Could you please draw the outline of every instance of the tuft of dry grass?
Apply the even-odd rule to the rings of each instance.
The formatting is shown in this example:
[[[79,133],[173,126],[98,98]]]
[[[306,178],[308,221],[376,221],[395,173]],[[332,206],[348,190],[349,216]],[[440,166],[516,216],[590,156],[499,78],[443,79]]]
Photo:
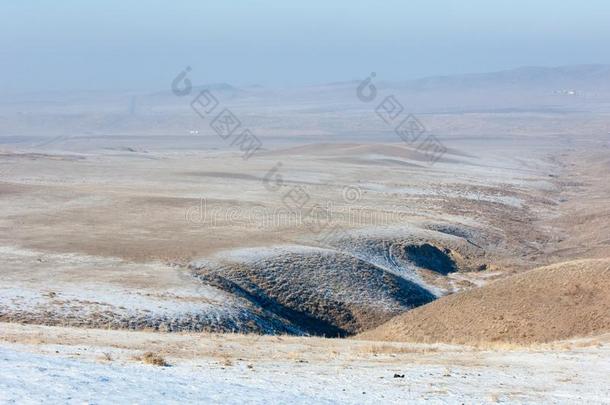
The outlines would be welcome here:
[[[391,355],[413,353],[432,353],[440,351],[437,347],[419,346],[411,346],[384,344],[370,344],[372,345],[358,346],[357,351],[364,354],[370,354],[375,356],[384,354]]]
[[[100,356],[100,360],[107,362],[109,362],[113,361],[113,359],[111,353],[107,352],[105,352]]]
[[[500,395],[496,393],[492,393],[491,395],[490,393],[489,400],[491,402],[496,403],[500,401]]]
[[[151,352],[145,352],[140,356],[136,358],[138,360],[146,364],[154,365],[156,366],[167,367],[170,365],[163,357],[158,354]]]
[[[221,360],[221,364],[226,367],[230,367],[233,366],[233,362],[231,358],[229,356],[225,355],[226,356],[223,356]]]

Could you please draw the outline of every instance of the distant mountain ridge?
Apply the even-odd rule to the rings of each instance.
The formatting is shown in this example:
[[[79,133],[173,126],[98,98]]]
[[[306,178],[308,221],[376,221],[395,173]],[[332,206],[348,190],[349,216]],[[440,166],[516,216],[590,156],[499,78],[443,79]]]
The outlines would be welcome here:
[[[493,86],[511,86],[528,85],[537,87],[556,86],[580,87],[589,90],[601,87],[610,89],[610,65],[596,64],[589,65],[574,65],[554,67],[542,67],[532,66],[486,73],[473,73],[457,75],[433,76],[402,82],[399,87],[406,89],[422,91],[427,90],[486,87]]]

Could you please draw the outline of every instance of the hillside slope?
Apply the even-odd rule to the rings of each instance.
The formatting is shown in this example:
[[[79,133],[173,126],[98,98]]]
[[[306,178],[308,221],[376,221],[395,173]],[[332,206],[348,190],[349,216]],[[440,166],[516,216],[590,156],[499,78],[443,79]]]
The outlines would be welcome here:
[[[610,259],[573,261],[540,268],[491,283],[483,287],[448,296],[398,316],[378,327],[357,336],[362,339],[396,341],[442,342],[464,343],[496,342],[528,343],[556,341],[573,337],[598,334],[610,331]]]
[[[226,258],[222,264],[196,263],[191,265],[193,274],[207,284],[248,300],[261,308],[278,316],[305,333],[329,336],[343,336],[356,333],[376,326],[407,310],[432,301],[436,296],[422,286],[358,258],[337,251],[302,247],[300,251],[285,251],[281,254],[270,253],[263,250],[245,249],[235,258]]]

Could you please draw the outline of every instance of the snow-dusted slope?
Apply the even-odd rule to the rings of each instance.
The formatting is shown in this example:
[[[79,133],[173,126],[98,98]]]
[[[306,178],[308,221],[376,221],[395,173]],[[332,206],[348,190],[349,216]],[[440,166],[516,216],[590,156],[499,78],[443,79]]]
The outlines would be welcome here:
[[[432,356],[420,355],[418,363],[401,364],[382,354],[375,359],[350,361],[336,359],[322,362],[301,362],[285,359],[269,363],[240,363],[226,367],[207,361],[186,361],[170,367],[159,367],[134,363],[118,363],[106,364],[66,358],[66,354],[44,355],[22,351],[23,346],[11,347],[2,344],[0,348],[0,403],[75,403],[110,404],[133,403],[219,403],[238,404],[301,403],[305,404],[356,403],[416,403],[437,404],[460,403],[579,403],[599,404],[608,403],[610,392],[603,382],[610,371],[607,350],[592,349],[577,354],[568,352],[480,352],[475,362],[467,361],[467,352],[451,365],[452,353],[439,352]],[[394,378],[399,373],[405,377]]]

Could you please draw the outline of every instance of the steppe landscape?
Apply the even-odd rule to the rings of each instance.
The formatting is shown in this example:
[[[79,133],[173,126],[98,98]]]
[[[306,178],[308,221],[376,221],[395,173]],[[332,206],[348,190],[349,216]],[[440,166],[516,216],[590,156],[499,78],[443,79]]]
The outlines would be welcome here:
[[[70,92],[33,94],[0,99],[0,355],[5,365],[0,371],[0,401],[17,402],[36,385],[46,386],[31,400],[155,402],[166,396],[172,400],[224,402],[337,402],[369,403],[385,401],[564,403],[608,403],[610,364],[610,68],[606,64],[552,68],[525,68],[493,73],[428,78],[406,82],[349,82],[282,88],[212,84],[193,87],[183,95],[169,89],[153,93]],[[238,130],[226,134],[214,118],[226,108],[242,123]],[[393,130],[406,117],[413,124],[405,134]],[[377,98],[362,96],[374,84]]]

